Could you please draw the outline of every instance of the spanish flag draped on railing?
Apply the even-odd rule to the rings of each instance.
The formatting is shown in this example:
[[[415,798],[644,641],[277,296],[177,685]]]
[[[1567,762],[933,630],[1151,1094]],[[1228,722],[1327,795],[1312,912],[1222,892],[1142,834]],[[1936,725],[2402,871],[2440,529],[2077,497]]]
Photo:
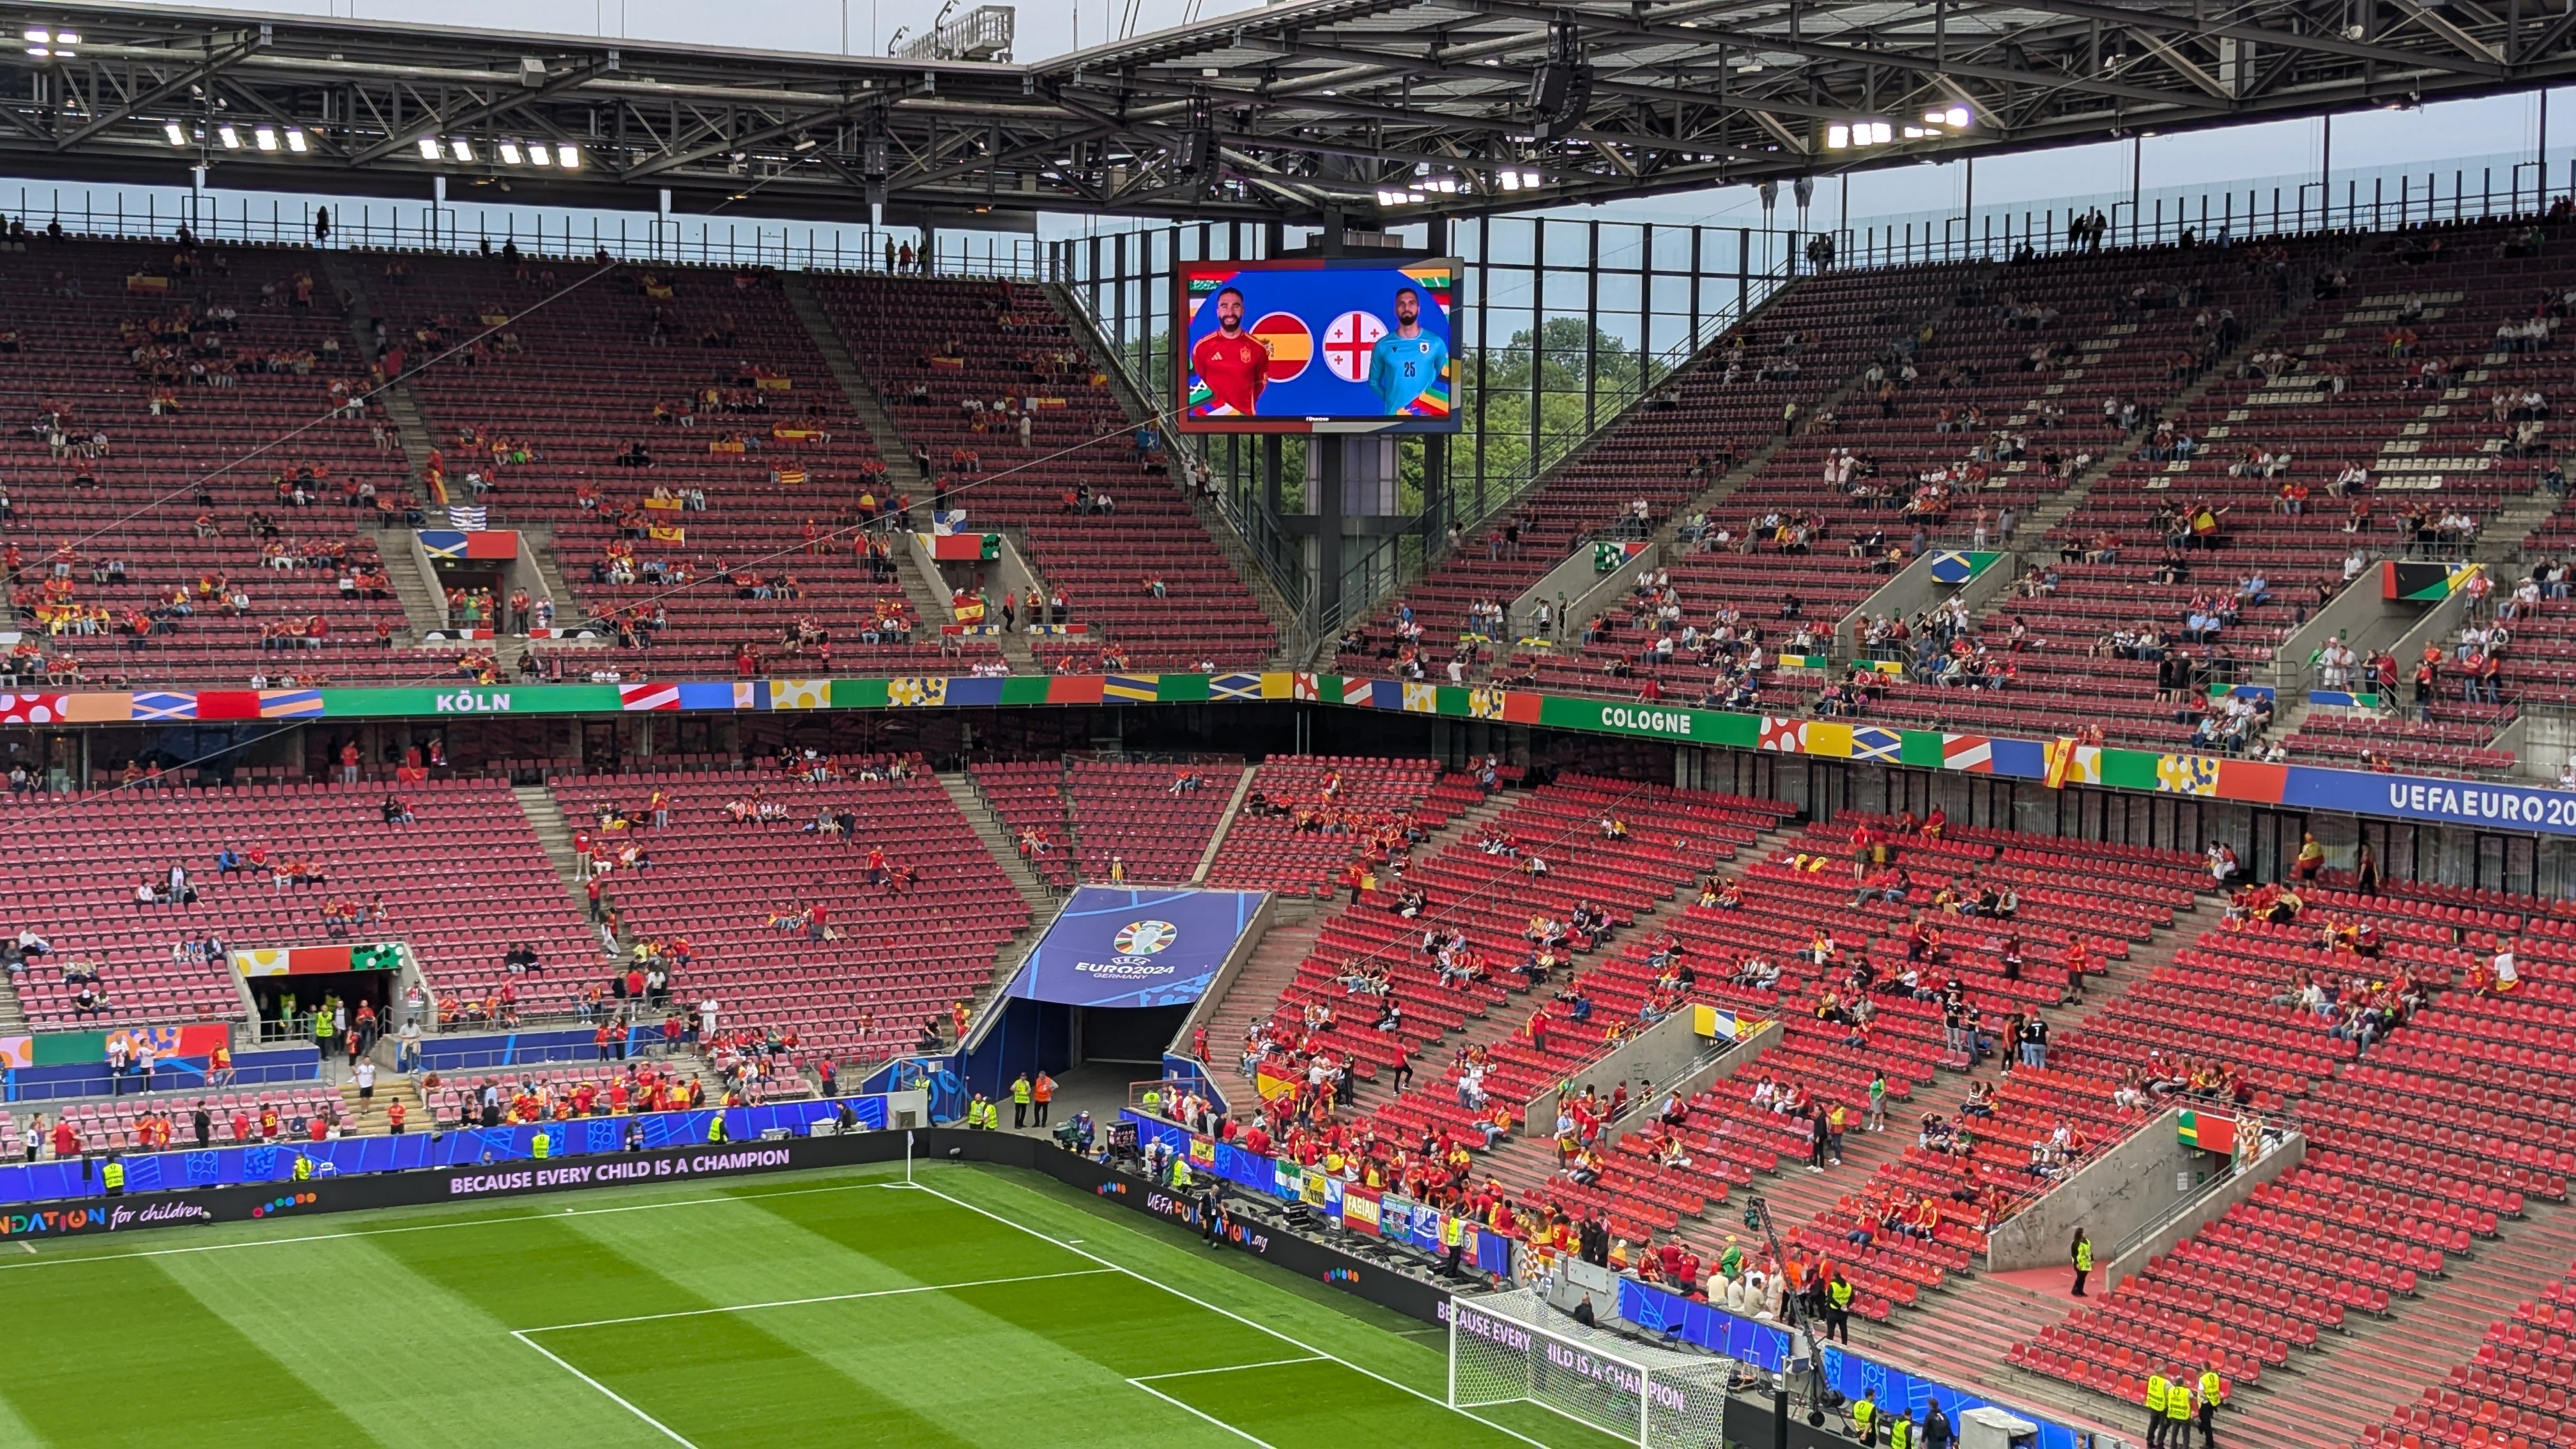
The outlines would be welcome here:
[[[648,539],[655,542],[679,544],[687,542],[686,526],[656,524],[648,527],[647,532]]]

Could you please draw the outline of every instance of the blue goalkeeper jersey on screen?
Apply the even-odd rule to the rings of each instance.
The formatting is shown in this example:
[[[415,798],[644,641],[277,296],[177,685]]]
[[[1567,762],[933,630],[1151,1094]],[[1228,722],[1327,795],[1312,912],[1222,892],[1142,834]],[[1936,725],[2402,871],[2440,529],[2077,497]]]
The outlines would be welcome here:
[[[1445,342],[1426,333],[1406,339],[1391,331],[1382,335],[1373,346],[1368,384],[1380,399],[1382,410],[1390,415],[1401,411],[1442,378],[1449,360]]]

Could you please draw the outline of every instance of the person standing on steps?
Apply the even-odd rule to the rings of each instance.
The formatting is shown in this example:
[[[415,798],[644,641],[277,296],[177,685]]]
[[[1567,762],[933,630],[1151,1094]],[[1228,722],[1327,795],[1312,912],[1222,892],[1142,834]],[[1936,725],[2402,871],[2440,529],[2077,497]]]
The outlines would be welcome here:
[[[2203,1438],[2203,1449],[2214,1449],[2214,1414],[2224,1402],[2226,1395],[2224,1379],[2213,1365],[2204,1369],[2199,1379],[2198,1416]]]
[[[2088,1236],[2082,1227],[2078,1227],[2075,1232],[2070,1251],[2075,1273],[2072,1296],[2080,1298],[2087,1296],[2086,1287],[2088,1277],[2093,1267],[2093,1250]]]
[[[2174,1390],[2163,1372],[2159,1370],[2150,1374],[2145,1384],[2143,1401],[2148,1417],[2146,1440],[2147,1449],[2163,1449],[2166,1431],[2168,1402]]]

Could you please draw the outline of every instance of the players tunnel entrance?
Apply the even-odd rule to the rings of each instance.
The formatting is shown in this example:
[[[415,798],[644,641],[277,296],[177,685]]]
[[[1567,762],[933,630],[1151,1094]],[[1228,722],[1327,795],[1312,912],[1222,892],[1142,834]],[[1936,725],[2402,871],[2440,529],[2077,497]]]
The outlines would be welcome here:
[[[232,962],[253,1005],[256,1030],[262,1044],[316,1042],[327,1058],[343,1049],[345,1033],[352,1028],[370,1029],[378,1037],[400,1026],[391,1013],[405,955],[399,942],[309,947],[240,949],[231,952]]]
[[[1086,1062],[1147,1064],[1159,1075],[1164,1052],[1204,995],[1250,954],[1268,920],[1266,892],[1085,886],[1067,900],[988,1015],[964,1042],[959,1072],[967,1089],[999,1099],[1019,1073],[1042,1070],[1059,1075]]]

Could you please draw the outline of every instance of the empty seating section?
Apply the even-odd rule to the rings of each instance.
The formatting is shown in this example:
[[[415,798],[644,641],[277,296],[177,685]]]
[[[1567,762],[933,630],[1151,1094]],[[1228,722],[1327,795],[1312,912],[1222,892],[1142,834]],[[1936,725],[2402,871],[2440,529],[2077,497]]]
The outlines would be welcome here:
[[[1566,557],[1578,532],[1605,533],[1642,498],[1651,519],[1661,521],[1780,434],[1788,405],[1811,414],[1877,351],[1937,307],[1956,276],[1949,268],[1836,274],[1802,282],[1734,329],[1652,398],[1633,408],[1521,501],[1501,511],[1403,597],[1423,631],[1427,660],[1446,654],[1465,629],[1470,604],[1508,604]],[[1386,673],[1392,668],[1394,609],[1387,609],[1365,626],[1363,647],[1343,650],[1340,666],[1353,673]]]
[[[588,262],[411,257],[367,260],[373,299],[414,362],[506,318],[507,345],[486,346],[410,377],[437,446],[447,495],[458,503],[485,502],[503,523],[551,523],[560,572],[580,600],[558,602],[559,623],[617,615],[622,638],[649,647],[619,650],[609,666],[630,675],[733,677],[748,646],[756,673],[963,672],[961,658],[941,658],[935,620],[920,620],[894,573],[871,569],[854,534],[863,493],[893,506],[884,464],[774,276],[746,271],[625,266],[595,277]],[[881,615],[901,615],[911,626],[909,643],[863,641],[860,630]],[[665,627],[633,628],[635,612],[660,609]],[[700,507],[646,508],[655,491]],[[567,663],[597,668],[595,651],[579,651]],[[973,640],[972,657],[998,657],[988,643]],[[640,443],[651,465],[624,462]]]
[[[2403,883],[2366,896],[2331,876],[2308,890],[2301,923],[2212,930],[2080,1030],[2061,1034],[2041,1085],[2078,1103],[2107,1101],[2113,1079],[2158,1053],[2233,1066],[2253,1088],[2254,1106],[2272,1120],[2290,1119],[2308,1139],[2304,1161],[2118,1286],[2108,1299],[2012,1348],[2021,1367],[2135,1401],[2146,1373],[2219,1356],[2235,1378],[2282,1366],[2352,1314],[2404,1312],[2402,1299],[2438,1293],[2447,1266],[2523,1214],[2528,1200],[2563,1201],[2576,1160],[2576,1076],[2558,1046],[2576,1023],[2576,925],[2539,900]],[[2428,1002],[2365,1054],[2327,1033],[2328,1019],[2276,1001],[2297,972],[2339,982],[2408,979]],[[2546,1404],[2490,1382],[2484,1357],[2475,1387],[2489,1398],[2485,1409],[2456,1407],[2471,1382],[2463,1371],[2365,1442],[2463,1444],[2467,1424]],[[2319,915],[2339,924],[2370,923],[2383,945],[2376,961],[2319,950]],[[2503,996],[2479,988],[2479,963],[2506,944],[2516,953],[2521,984]]]
[[[172,245],[73,242],[18,255],[1,289],[15,346],[0,355],[0,472],[11,492],[1,526],[18,642],[0,655],[19,682],[121,688],[138,681],[240,688],[257,675],[352,683],[408,679],[419,662],[387,651],[375,636],[375,621],[402,622],[402,607],[369,586],[378,556],[373,510],[354,506],[362,484],[392,504],[406,486],[400,454],[378,449],[375,422],[334,414],[352,387],[363,392],[369,367],[349,343],[342,304],[306,251],[201,247],[182,266]],[[290,651],[262,647],[269,632],[292,622],[299,637]],[[305,475],[307,506],[277,480]]]
[[[507,785],[460,781],[404,787],[417,824],[386,825],[381,790],[318,785],[12,798],[0,807],[0,825],[13,843],[0,862],[0,919],[34,930],[54,947],[17,985],[29,1022],[46,1029],[244,1018],[244,1001],[226,962],[193,962],[173,948],[214,936],[233,949],[325,944],[331,938],[322,911],[331,902],[383,903],[388,919],[359,928],[360,938],[407,940],[436,993],[499,978],[501,956],[514,942],[532,945],[568,1000],[597,952]],[[97,966],[108,1009],[94,1017],[74,1017],[76,990],[61,983],[59,967],[74,960]],[[137,905],[138,881],[167,882],[173,864],[184,866],[200,899],[196,906]],[[215,857],[224,849],[264,854],[271,869],[218,874]],[[322,879],[307,887],[273,883],[275,866],[307,861]]]
[[[2445,1382],[2428,1385],[2418,1400],[2397,1410],[2386,1423],[2365,1426],[2359,1442],[2363,1449],[2421,1449],[2435,1445],[2472,1445],[2487,1449],[2526,1449],[2576,1441],[2576,1290],[2576,1265],[2488,1327],[2472,1361],[2451,1367]]]
[[[1204,663],[1246,668],[1270,658],[1277,646],[1274,627],[1165,472],[1158,453],[1149,465],[1130,436],[1130,421],[1075,339],[1075,330],[1040,287],[1019,283],[815,276],[810,281],[882,403],[973,525],[1016,530],[1028,562],[1071,605],[1071,618],[1104,635],[1136,670],[1194,669]],[[1041,663],[1086,670],[1098,665],[1102,639],[1036,642]],[[936,484],[909,460],[890,460],[901,486],[919,503],[931,500]],[[1113,512],[1077,513],[1066,501],[1083,489],[1109,497]],[[1030,425],[1026,444],[1000,404],[1017,399]],[[1165,586],[1159,598],[1146,585],[1155,578]]]
[[[653,864],[610,881],[607,888],[630,938],[687,939],[692,960],[671,982],[676,1001],[716,1000],[728,1026],[795,1028],[806,1053],[847,1062],[910,1048],[924,1023],[988,985],[1000,947],[1028,923],[1028,907],[933,775],[924,768],[908,778],[808,784],[776,776],[657,774],[570,777],[553,783],[555,798],[577,827],[606,805],[635,810],[655,788],[671,795],[671,828],[642,834]],[[750,800],[754,789],[787,808],[782,820],[741,822],[728,807]],[[871,853],[880,848],[888,870],[917,873],[908,890],[870,882]],[[824,813],[855,817],[847,837],[812,829]]]
[[[1437,831],[1456,812],[1482,799],[1471,778],[1442,776],[1434,761],[1347,756],[1277,756],[1257,765],[1244,806],[1228,829],[1205,883],[1216,888],[1265,888],[1301,894],[1329,893],[1346,866],[1369,846],[1373,834],[1406,820],[1426,831]]]

